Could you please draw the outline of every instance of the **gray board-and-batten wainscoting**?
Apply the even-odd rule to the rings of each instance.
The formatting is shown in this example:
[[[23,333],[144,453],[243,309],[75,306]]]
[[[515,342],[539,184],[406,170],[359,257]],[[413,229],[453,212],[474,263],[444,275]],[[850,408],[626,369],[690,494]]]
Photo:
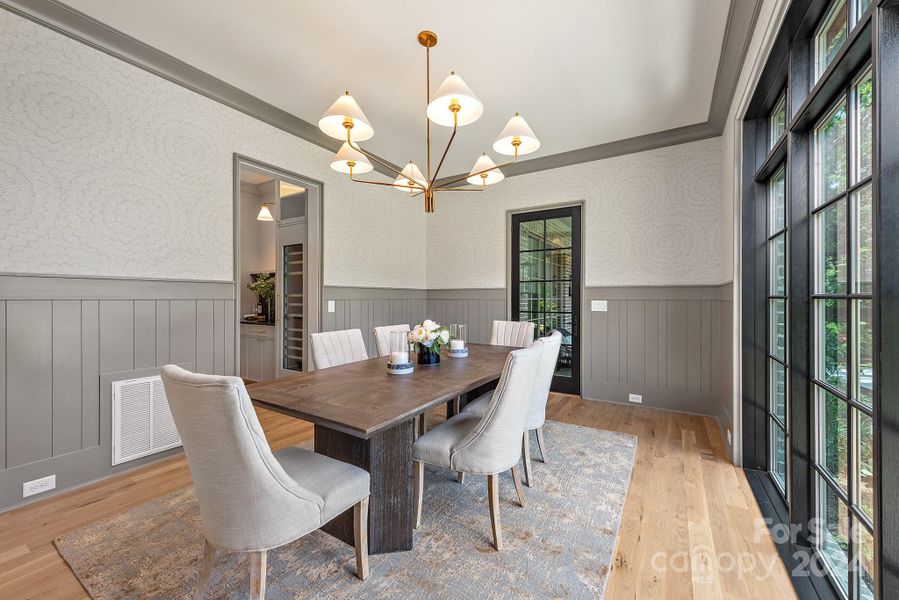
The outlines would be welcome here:
[[[22,504],[22,483],[55,473],[58,492],[177,453],[173,450],[111,467],[111,381],[157,374],[161,366],[171,361],[190,369],[219,374],[236,374],[234,283],[0,274],[0,511]],[[645,406],[718,416],[723,397],[729,395],[731,338],[731,284],[723,286],[683,287],[586,288],[584,305],[589,308],[591,298],[608,300],[608,312],[583,312],[583,397],[626,403],[628,393],[642,393]],[[370,354],[376,354],[370,329],[377,325],[418,322],[429,317],[443,323],[467,323],[471,342],[488,342],[493,319],[507,319],[506,289],[398,289],[325,286],[321,318],[324,329],[362,328]],[[328,301],[334,301],[334,313],[328,312]]]
[[[229,375],[235,373],[235,340],[234,283],[17,275],[0,274],[0,469],[0,511],[22,503],[22,483],[55,474],[57,491],[93,481],[178,452],[171,450],[111,467],[111,381],[157,375],[161,366],[170,362],[201,371]],[[32,501],[48,496],[43,494],[23,500]]]
[[[720,285],[694,286],[585,287],[582,322],[582,397],[624,403],[632,393],[643,395],[643,406],[721,417],[721,410],[730,394],[732,345],[732,283]],[[407,289],[326,287],[324,292],[323,323],[326,330],[356,328],[362,329],[370,356],[376,353],[370,329],[378,325],[406,323],[413,325],[425,318],[431,318],[443,324],[464,323],[468,325],[470,341],[477,343],[488,343],[493,319],[508,319],[506,289]],[[607,300],[608,311],[590,312],[590,300]],[[328,300],[335,302],[335,313],[328,313]]]

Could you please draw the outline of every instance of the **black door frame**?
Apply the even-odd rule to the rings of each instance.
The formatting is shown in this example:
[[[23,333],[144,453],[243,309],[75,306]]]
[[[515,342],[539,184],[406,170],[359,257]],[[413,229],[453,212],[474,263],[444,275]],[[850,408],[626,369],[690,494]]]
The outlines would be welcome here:
[[[527,221],[549,219],[570,216],[572,220],[572,287],[571,291],[572,303],[572,321],[571,342],[572,354],[571,377],[554,376],[551,390],[559,392],[580,395],[582,387],[581,383],[582,365],[581,327],[583,316],[583,251],[582,204],[572,204],[558,207],[516,211],[510,214],[511,219],[510,256],[509,270],[510,274],[510,313],[512,320],[519,320],[520,314],[519,292],[520,288],[520,255],[519,236],[521,223]]]

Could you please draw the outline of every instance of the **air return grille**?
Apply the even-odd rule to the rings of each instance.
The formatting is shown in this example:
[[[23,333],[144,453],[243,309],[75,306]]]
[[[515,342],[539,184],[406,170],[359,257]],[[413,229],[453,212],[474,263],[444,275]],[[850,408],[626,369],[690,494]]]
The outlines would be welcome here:
[[[147,377],[112,382],[112,464],[116,465],[182,445],[176,429],[166,398],[163,385],[159,376]]]

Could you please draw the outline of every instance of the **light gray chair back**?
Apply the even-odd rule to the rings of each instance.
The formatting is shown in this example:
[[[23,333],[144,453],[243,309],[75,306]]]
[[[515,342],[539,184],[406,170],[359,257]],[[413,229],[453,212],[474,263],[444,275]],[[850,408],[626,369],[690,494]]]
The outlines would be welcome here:
[[[389,344],[390,340],[390,333],[395,331],[404,332],[409,332],[411,328],[409,324],[401,324],[397,325],[381,326],[372,328],[376,344],[377,352],[380,357],[385,357],[390,355],[390,348]]]
[[[350,329],[310,334],[312,353],[316,369],[321,369],[369,359],[360,329]]]
[[[495,320],[493,323],[492,333],[490,343],[492,345],[523,347],[529,347],[534,341],[535,324],[532,322],[523,322]]]
[[[293,540],[321,526],[323,498],[304,488],[286,473],[272,454],[241,378],[194,374],[174,365],[166,365],[162,371],[162,380],[176,427],[181,438],[194,483],[206,537],[215,547],[231,551],[259,551],[276,547]]]
[[[450,461],[453,469],[473,473],[497,473],[507,470],[516,465],[521,457],[521,438],[533,393],[534,385],[544,343],[538,342],[527,348],[511,352],[507,358],[501,377],[486,412],[475,429],[452,449]]]
[[[535,380],[534,392],[525,424],[525,429],[529,431],[542,427],[545,421],[545,416],[547,401],[559,354],[563,335],[558,331],[554,331],[551,335],[540,339],[542,346],[542,352]]]

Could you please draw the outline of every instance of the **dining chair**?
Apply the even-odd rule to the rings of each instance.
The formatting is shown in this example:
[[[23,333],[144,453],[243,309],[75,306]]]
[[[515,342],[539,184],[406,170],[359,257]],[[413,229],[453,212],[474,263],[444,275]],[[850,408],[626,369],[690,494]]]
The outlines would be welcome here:
[[[500,551],[503,545],[499,509],[499,474],[511,470],[520,506],[525,507],[524,493],[519,476],[518,465],[521,455],[521,437],[542,352],[542,342],[528,348],[514,351],[508,355],[496,390],[483,417],[467,413],[458,414],[421,436],[413,445],[415,503],[414,508],[414,527],[419,528],[421,520],[425,463],[462,473],[487,475],[488,499],[495,548]]]
[[[494,320],[493,323],[490,344],[503,346],[526,347],[530,346],[534,340],[535,324],[532,322],[523,322]]]
[[[317,370],[369,359],[360,328],[316,333],[310,335],[313,359]]]
[[[382,357],[386,357],[390,355],[390,333],[395,331],[400,332],[409,332],[411,329],[409,324],[400,324],[398,325],[379,326],[373,328],[373,332],[375,339],[378,356]]]
[[[543,430],[546,414],[546,407],[563,337],[560,331],[554,331],[551,335],[538,340],[542,345],[542,351],[539,365],[537,371],[533,393],[527,413],[522,440],[522,455],[524,466],[525,482],[530,488],[533,484],[529,440],[530,432],[535,432],[542,462],[547,463],[547,451]],[[486,414],[492,400],[493,390],[482,395],[464,407],[462,412],[480,416]],[[464,481],[464,475],[460,474],[459,478],[460,482]]]
[[[356,575],[363,580],[368,576],[368,552],[367,531],[370,476],[365,470],[298,447],[289,447],[272,454],[241,378],[195,374],[173,365],[162,368],[162,379],[173,418],[181,439],[195,488],[205,540],[205,550],[194,599],[202,598],[218,551],[250,553],[250,598],[264,599],[267,552],[301,538],[350,508],[354,511]]]

